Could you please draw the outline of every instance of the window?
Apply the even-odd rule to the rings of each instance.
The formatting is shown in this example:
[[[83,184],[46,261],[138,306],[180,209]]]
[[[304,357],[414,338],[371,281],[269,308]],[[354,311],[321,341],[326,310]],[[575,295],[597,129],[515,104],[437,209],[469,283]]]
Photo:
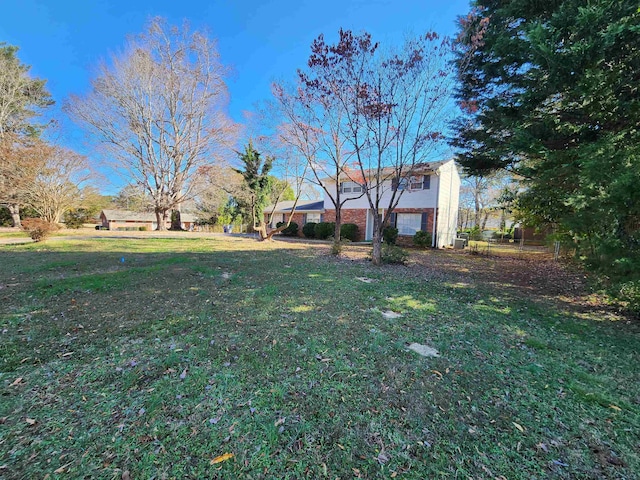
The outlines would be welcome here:
[[[362,191],[362,186],[359,184],[355,182],[342,182],[341,185],[341,192],[344,193],[361,193]]]
[[[423,184],[422,177],[419,177],[413,176],[411,177],[410,178],[410,189],[413,190],[422,190],[423,188]]]
[[[398,213],[396,219],[396,223],[399,235],[408,235],[413,236],[416,232],[421,230],[422,216],[420,213],[414,214]]]
[[[321,214],[319,213],[307,213],[306,216],[306,223],[320,223],[321,221]]]
[[[407,178],[401,178],[398,183],[397,186],[397,190],[404,190],[406,189],[408,185],[408,181]]]

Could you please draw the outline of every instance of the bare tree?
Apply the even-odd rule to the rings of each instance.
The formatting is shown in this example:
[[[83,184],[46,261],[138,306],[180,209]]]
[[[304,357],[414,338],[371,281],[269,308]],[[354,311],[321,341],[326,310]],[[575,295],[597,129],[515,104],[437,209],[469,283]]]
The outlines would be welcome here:
[[[345,118],[337,132],[346,139],[349,151],[353,152],[356,173],[350,172],[349,177],[361,184],[373,214],[373,262],[378,265],[381,261],[382,230],[406,189],[395,188],[416,173],[420,173],[427,168],[425,164],[441,145],[453,86],[453,75],[448,61],[450,50],[449,39],[441,39],[433,32],[407,41],[401,50],[382,52],[367,33],[356,35],[349,31],[340,30],[340,40],[334,45],[327,45],[322,35],[312,43],[312,54],[308,62],[313,75],[300,75],[304,85],[320,98],[327,98],[343,112]],[[339,178],[336,178],[336,195],[339,195]],[[385,208],[384,217],[376,213]]]
[[[42,151],[46,145],[37,139],[7,133],[0,138],[0,203],[7,206],[11,214],[14,227],[21,227],[20,208],[28,203],[27,194],[29,188],[33,183],[38,172],[42,168],[45,157]]]
[[[123,54],[112,56],[110,64],[102,63],[99,68],[99,75],[92,82],[92,90],[85,97],[72,97],[66,108],[73,117],[97,136],[119,167],[125,170],[130,179],[144,188],[153,200],[158,230],[164,230],[168,212],[194,196],[194,177],[201,167],[220,157],[232,143],[236,129],[226,114],[227,90],[224,80],[226,69],[221,65],[215,43],[202,32],[191,32],[185,23],[181,28],[168,26],[164,20],[157,18],[152,20],[145,33],[129,41]]]
[[[473,227],[477,226],[480,230],[484,230],[491,215],[499,212],[504,218],[505,212],[500,205],[500,199],[506,189],[508,190],[513,187],[513,176],[504,172],[498,172],[494,174],[483,176],[477,176],[469,175],[462,178],[461,193],[461,203],[468,211],[467,215],[472,218]],[[501,227],[505,220],[501,218]]]
[[[281,116],[286,122],[279,127],[278,137],[282,143],[289,146],[294,154],[304,159],[311,174],[309,180],[313,184],[321,187],[333,205],[335,214],[334,245],[333,252],[338,252],[341,238],[342,208],[347,200],[353,200],[353,196],[343,196],[340,188],[331,188],[328,180],[333,180],[338,184],[343,180],[353,180],[348,164],[353,160],[353,150],[348,149],[348,141],[345,135],[347,116],[343,104],[334,96],[325,94],[325,87],[319,88],[321,81],[333,88],[338,88],[332,84],[334,77],[329,65],[309,62],[309,72],[299,71],[296,87],[288,87],[281,83],[274,84],[272,90],[277,102]]]
[[[38,169],[33,176],[33,181],[25,186],[24,196],[28,204],[38,212],[40,218],[50,223],[60,223],[63,215],[66,211],[80,206],[82,201],[81,186],[91,178],[87,158],[63,147],[44,144],[38,147],[36,155],[41,156],[38,160]]]

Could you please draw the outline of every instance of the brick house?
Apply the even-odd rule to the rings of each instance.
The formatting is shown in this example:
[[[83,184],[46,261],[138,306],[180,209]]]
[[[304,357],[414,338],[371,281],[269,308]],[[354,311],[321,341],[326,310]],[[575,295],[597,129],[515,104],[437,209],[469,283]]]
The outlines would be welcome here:
[[[100,220],[103,228],[110,230],[138,230],[141,228],[151,231],[157,229],[157,220],[154,212],[135,212],[131,211],[104,209],[100,215]],[[188,231],[195,222],[195,216],[182,212],[181,217],[182,228]],[[172,224],[169,217],[165,228],[170,228]]]
[[[436,162],[424,163],[418,166],[410,177],[401,179],[398,185],[392,178],[394,173],[390,170],[388,179],[383,182],[382,189],[381,205],[388,205],[392,191],[399,189],[403,190],[401,197],[390,218],[391,225],[399,229],[399,243],[411,243],[413,235],[419,230],[431,232],[434,247],[442,248],[453,244],[456,234],[460,184],[460,179],[456,165],[452,159]],[[342,207],[342,223],[353,223],[358,225],[359,240],[370,241],[373,236],[373,212],[363,191],[362,185],[345,174],[339,181],[331,178],[322,179],[324,186],[331,191],[340,188],[341,198],[349,198]],[[292,220],[299,224],[299,235],[303,225],[308,222],[317,220],[329,222],[335,221],[335,206],[325,191],[325,199],[320,202],[300,202]],[[292,202],[282,202],[276,206],[273,225],[278,221],[286,221],[291,213]],[[384,215],[386,210],[382,209],[377,213]],[[321,203],[323,208],[319,209],[317,203]]]

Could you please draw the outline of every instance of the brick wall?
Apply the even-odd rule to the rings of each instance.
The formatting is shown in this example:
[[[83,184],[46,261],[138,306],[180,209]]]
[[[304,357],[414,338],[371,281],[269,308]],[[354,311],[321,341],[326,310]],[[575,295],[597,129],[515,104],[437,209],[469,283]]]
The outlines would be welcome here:
[[[363,209],[341,209],[341,224],[352,223],[358,225],[358,232],[357,241],[363,241],[366,233],[366,224],[367,210]],[[335,210],[331,209],[332,210],[325,210],[323,217],[324,222],[335,222]]]

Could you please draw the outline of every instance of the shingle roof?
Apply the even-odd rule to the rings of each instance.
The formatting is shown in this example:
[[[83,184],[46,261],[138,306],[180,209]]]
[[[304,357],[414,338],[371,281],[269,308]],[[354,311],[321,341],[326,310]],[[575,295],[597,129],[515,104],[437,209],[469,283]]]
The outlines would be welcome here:
[[[296,212],[324,212],[324,200],[312,200],[310,201],[298,201],[296,208]],[[264,210],[265,213],[270,213],[272,210],[276,213],[286,213],[291,211],[295,202],[293,201],[283,201],[277,203],[274,210],[274,205],[267,206]]]

